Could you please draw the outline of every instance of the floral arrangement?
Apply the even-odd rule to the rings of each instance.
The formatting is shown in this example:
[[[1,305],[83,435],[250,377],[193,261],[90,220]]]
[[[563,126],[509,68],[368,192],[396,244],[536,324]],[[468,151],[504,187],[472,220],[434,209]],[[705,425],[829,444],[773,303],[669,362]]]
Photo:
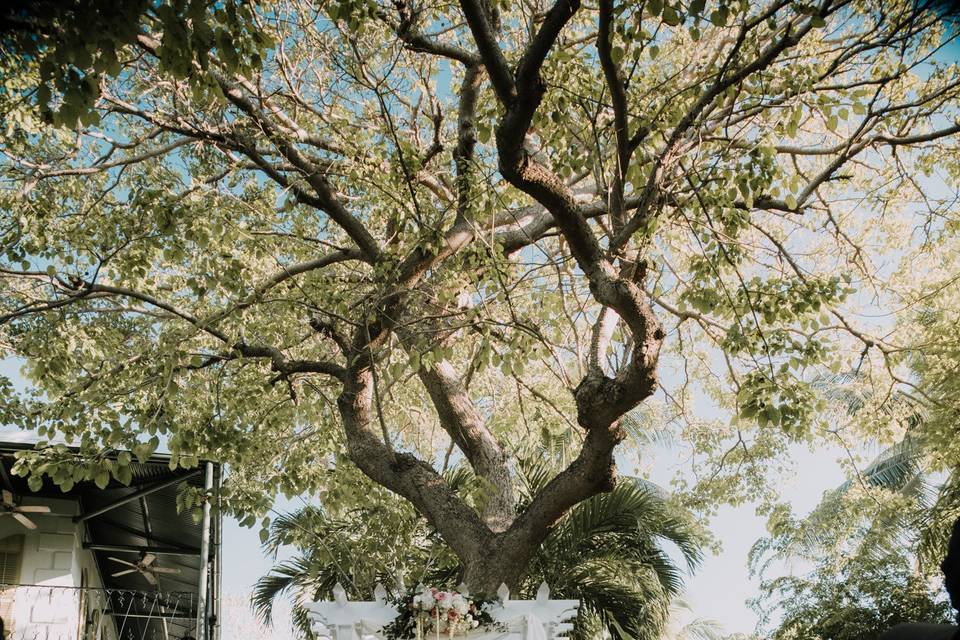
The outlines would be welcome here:
[[[383,628],[384,635],[391,640],[408,640],[412,638],[420,640],[433,636],[439,640],[442,635],[448,638],[482,627],[486,628],[497,626],[485,607],[489,601],[473,600],[467,595],[454,591],[446,591],[435,588],[424,588],[413,592],[397,602],[399,615],[393,622]]]

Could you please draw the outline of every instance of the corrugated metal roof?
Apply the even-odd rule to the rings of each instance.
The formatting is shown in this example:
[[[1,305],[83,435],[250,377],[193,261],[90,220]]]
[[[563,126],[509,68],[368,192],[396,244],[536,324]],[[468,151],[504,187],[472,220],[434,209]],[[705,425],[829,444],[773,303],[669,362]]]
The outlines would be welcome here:
[[[156,574],[158,585],[152,587],[138,571],[113,578],[112,574],[128,568],[108,558],[114,557],[137,563],[137,551],[93,550],[105,589],[151,592],[177,592],[178,608],[195,616],[201,564],[199,553],[203,525],[194,521],[191,513],[178,513],[176,508],[177,482],[85,520],[84,542],[89,545],[105,545],[125,547],[164,549],[156,561],[157,566],[179,569],[178,574]],[[184,476],[191,472],[180,469],[173,471],[169,468],[169,456],[157,455],[145,463],[131,462],[132,480],[129,487],[112,480],[105,489],[100,489],[92,482],[79,482],[66,495],[47,478],[39,491],[30,491],[25,478],[14,477],[10,472],[16,451],[33,447],[25,444],[0,442],[0,460],[16,494],[62,499],[71,498],[79,501],[81,514],[89,514],[150,486]],[[131,618],[125,623],[138,625],[133,637],[161,637],[162,624],[158,619]],[[167,633],[174,639],[190,634],[200,638],[189,619],[167,620]],[[202,474],[194,473],[183,480],[190,485],[202,488],[204,480]],[[152,613],[147,611],[139,612],[137,598],[126,598],[122,607],[136,613]],[[143,599],[144,606],[155,602],[157,598]]]

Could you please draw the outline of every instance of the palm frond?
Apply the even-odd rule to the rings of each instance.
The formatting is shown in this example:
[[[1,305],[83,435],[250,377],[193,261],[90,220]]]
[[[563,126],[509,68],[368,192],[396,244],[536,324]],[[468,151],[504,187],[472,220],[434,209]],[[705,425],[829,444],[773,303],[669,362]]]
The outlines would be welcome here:
[[[444,479],[451,487],[454,491],[461,492],[465,492],[475,487],[477,481],[477,477],[472,468],[465,464],[458,464],[446,470],[443,475]]]
[[[312,639],[314,636],[311,628],[311,624],[308,615],[308,611],[302,603],[296,602],[291,611],[291,622],[294,630],[299,633],[300,638],[307,638]]]
[[[625,478],[610,492],[594,496],[575,506],[546,539],[533,563],[527,586],[530,591],[543,579],[550,584],[556,596],[580,599],[587,616],[577,627],[576,638],[598,637],[585,635],[587,631],[596,633],[598,625],[611,637],[621,640],[644,640],[658,638],[667,618],[668,602],[682,590],[685,574],[664,547],[670,543],[679,549],[689,568],[695,566],[701,559],[701,542],[693,527],[669,502],[667,493],[659,487],[641,479]]]
[[[923,471],[920,462],[923,455],[922,443],[916,438],[908,435],[899,442],[887,448],[868,465],[860,474],[862,480],[871,486],[894,491],[903,491],[911,487],[916,479],[922,475]],[[838,491],[847,491],[853,484],[855,480],[850,479],[838,487]]]
[[[606,616],[601,612],[595,610],[589,604],[581,603],[577,613],[577,617],[574,623],[574,628],[569,637],[573,640],[598,640],[603,638],[607,634],[608,624],[606,620]]]
[[[672,640],[722,640],[725,636],[723,627],[718,621],[706,618],[696,618],[685,625],[679,630]]]
[[[265,552],[274,556],[280,547],[297,544],[314,535],[323,535],[332,523],[321,508],[313,505],[307,505],[294,511],[277,515],[271,522],[268,537],[263,546]]]
[[[670,621],[661,640],[721,640],[726,637],[722,625],[717,621],[712,619],[699,617],[693,619],[680,626],[679,621],[681,615],[692,614],[693,610],[688,601],[681,596],[677,596],[671,600],[669,608]]]
[[[588,559],[570,568],[564,589],[591,609],[600,613],[608,623],[608,630],[614,638],[643,640],[657,638],[668,617],[669,598],[665,594],[659,581],[650,569],[639,563],[624,563],[621,558],[614,556]]]
[[[671,507],[665,499],[663,490],[648,482],[637,479],[625,479],[611,492],[594,496],[576,506],[558,528],[557,535],[563,539],[564,544],[581,545],[592,545],[605,535],[615,534],[625,553],[629,553],[632,543],[635,548],[643,547],[645,554],[649,548],[644,543],[658,539],[671,543],[679,549],[690,569],[695,568],[702,559],[701,542],[689,521],[677,515],[677,510]]]
[[[659,424],[649,416],[636,409],[629,412],[620,418],[619,424],[625,431],[629,439],[639,446],[643,447],[654,446],[669,448],[676,445],[676,438],[672,430]]]
[[[920,532],[917,553],[921,566],[935,570],[946,554],[952,525],[960,516],[960,470],[954,470],[943,482],[936,497],[934,504],[917,519],[916,526]]]
[[[271,624],[274,604],[277,599],[284,594],[291,591],[298,591],[304,588],[311,587],[315,584],[316,576],[311,567],[311,563],[304,556],[298,556],[290,560],[277,564],[271,568],[270,572],[258,579],[254,586],[251,598],[251,604],[255,612],[265,624]]]
[[[528,501],[543,489],[546,485],[557,473],[555,466],[550,460],[540,457],[541,458],[523,459],[519,460],[517,465],[519,486],[519,491],[522,498]]]

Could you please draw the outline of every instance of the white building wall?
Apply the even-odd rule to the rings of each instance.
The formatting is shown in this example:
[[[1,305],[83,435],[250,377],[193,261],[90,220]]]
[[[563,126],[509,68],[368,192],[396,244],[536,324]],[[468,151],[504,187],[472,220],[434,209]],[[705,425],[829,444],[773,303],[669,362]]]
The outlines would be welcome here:
[[[74,501],[27,499],[24,504],[44,504],[51,507],[51,514],[30,514],[31,519],[38,525],[36,530],[28,530],[10,517],[0,518],[0,537],[11,535],[25,535],[20,572],[20,584],[25,585],[36,585],[41,588],[22,587],[16,590],[13,611],[13,628],[8,636],[13,640],[73,640],[78,636],[80,592],[69,587],[80,587],[75,555],[80,543],[75,533],[76,528],[71,518],[76,512],[77,505]],[[41,587],[68,587],[65,589],[45,589]]]
[[[111,618],[100,619],[99,612],[108,607],[108,601],[105,593],[96,590],[103,589],[104,585],[95,560],[94,552],[83,548],[82,525],[77,525],[73,532],[72,566],[71,570],[74,586],[81,585],[88,589],[83,611],[79,612],[78,628],[80,640],[116,640],[116,628]],[[76,630],[69,640],[78,636]]]
[[[105,593],[98,590],[104,586],[92,551],[83,548],[83,525],[76,525],[72,519],[79,511],[78,503],[71,500],[44,499],[25,496],[22,503],[29,505],[45,505],[51,508],[50,514],[28,514],[38,528],[31,531],[9,516],[0,517],[0,538],[21,534],[24,538],[21,560],[19,586],[15,589],[12,613],[12,629],[9,620],[4,620],[7,635],[4,640],[117,640],[117,629],[113,618],[100,616],[99,612],[110,606]]]

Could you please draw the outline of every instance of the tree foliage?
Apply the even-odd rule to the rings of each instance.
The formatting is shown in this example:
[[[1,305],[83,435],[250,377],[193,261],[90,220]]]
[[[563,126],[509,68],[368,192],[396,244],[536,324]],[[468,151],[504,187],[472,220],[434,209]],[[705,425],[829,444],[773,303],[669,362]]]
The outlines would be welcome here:
[[[411,502],[451,547],[478,591],[517,581],[553,527],[575,504],[612,488],[626,413],[642,408],[681,429],[699,470],[688,504],[707,511],[720,500],[771,499],[770,463],[794,443],[833,438],[814,382],[829,372],[861,370],[881,397],[917,388],[910,361],[917,334],[874,321],[877,309],[899,315],[930,294],[930,273],[909,268],[956,230],[958,69],[939,55],[954,37],[931,4],[869,0],[734,2],[486,2],[434,3],[285,0],[263,4],[191,1],[138,4],[104,19],[106,2],[80,3],[43,17],[16,4],[5,12],[0,101],[4,122],[0,243],[0,346],[23,364],[32,390],[3,400],[3,419],[80,444],[80,452],[54,447],[23,455],[17,471],[67,486],[81,477],[125,476],[124,466],[98,454],[106,446],[145,456],[163,443],[180,467],[211,457],[231,466],[226,504],[253,525],[275,493],[313,493],[325,500],[360,500],[360,472]],[[557,438],[570,444],[567,466],[524,502],[516,493],[516,457]],[[443,479],[443,471],[464,460],[482,481],[482,489],[462,497]],[[703,405],[734,415],[732,422],[704,417]],[[875,435],[890,442],[901,436],[894,428]]]
[[[952,609],[940,591],[932,589],[927,581],[913,571],[902,555],[885,557],[882,561],[834,575],[817,572],[805,579],[785,578],[768,585],[770,595],[775,594],[781,607],[779,622],[771,635],[772,640],[816,639],[825,640],[873,640],[897,624],[916,622],[948,624],[953,622]]]
[[[803,518],[795,518],[786,507],[775,510],[770,520],[770,537],[759,541],[751,551],[752,569],[764,578],[760,595],[754,603],[774,627],[773,638],[875,638],[898,623],[951,623],[954,616],[943,587],[945,582],[941,566],[957,508],[956,498],[957,469],[945,465],[939,420],[953,409],[943,402],[927,407],[907,393],[879,405],[854,375],[826,380],[821,388],[850,420],[875,420],[903,422],[903,439],[882,451],[870,464],[850,469],[851,478],[832,491],[828,491],[814,510]],[[785,564],[803,567],[804,575],[777,576]],[[928,382],[920,387],[924,393],[935,393],[938,385]],[[948,437],[955,438],[957,423],[954,417]]]

